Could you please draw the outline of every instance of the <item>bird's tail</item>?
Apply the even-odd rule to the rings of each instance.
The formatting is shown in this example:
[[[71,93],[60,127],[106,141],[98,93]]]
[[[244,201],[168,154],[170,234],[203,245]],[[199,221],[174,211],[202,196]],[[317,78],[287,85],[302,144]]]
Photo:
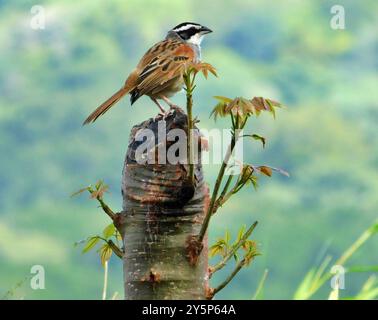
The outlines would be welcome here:
[[[116,103],[125,95],[130,91],[127,87],[123,87],[119,90],[103,103],[94,111],[90,114],[83,124],[84,125],[91,123],[97,120],[97,118],[104,114],[106,112]]]

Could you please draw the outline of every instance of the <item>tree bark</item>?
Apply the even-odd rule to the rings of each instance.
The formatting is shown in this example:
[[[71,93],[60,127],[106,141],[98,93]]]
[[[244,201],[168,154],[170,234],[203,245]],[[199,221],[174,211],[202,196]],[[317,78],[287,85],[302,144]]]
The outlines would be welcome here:
[[[165,153],[173,145],[179,143],[185,143],[181,151],[186,149],[186,141],[173,142],[159,141],[159,135],[165,139],[167,133],[172,129],[181,129],[187,132],[187,117],[180,108],[170,113],[165,118],[165,129],[161,131],[158,125],[159,121],[164,121],[162,117],[148,120],[136,126],[132,129],[124,166],[122,183],[123,209],[118,222],[118,227],[123,237],[125,253],[123,259],[125,299],[149,299],[205,299],[208,281],[207,270],[208,253],[206,237],[204,247],[194,264],[190,249],[190,241],[193,236],[198,235],[209,201],[208,188],[204,181],[201,163],[195,164],[195,181],[194,186],[188,179],[188,166],[184,164],[141,164],[137,162],[138,156],[137,148],[144,142],[137,137],[141,129],[149,129],[154,133],[153,146],[153,159],[157,160],[162,154],[158,155],[158,150]],[[186,154],[180,155],[181,160],[186,159]],[[199,160],[201,150],[199,145]]]

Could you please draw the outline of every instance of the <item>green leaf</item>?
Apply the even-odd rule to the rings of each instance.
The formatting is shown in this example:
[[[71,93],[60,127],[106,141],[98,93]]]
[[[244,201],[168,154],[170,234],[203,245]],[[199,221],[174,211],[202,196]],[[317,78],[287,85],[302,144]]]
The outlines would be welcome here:
[[[373,234],[378,233],[378,222],[374,223],[369,229],[369,231]]]
[[[378,272],[378,265],[375,265],[371,266],[352,266],[347,268],[346,271],[347,272],[354,272],[358,273],[369,272]]]
[[[376,276],[372,275],[367,280],[364,284],[360,292],[354,297],[352,297],[352,299],[359,300],[375,300],[378,296],[378,289]]]
[[[339,288],[337,284],[336,284],[334,289],[330,292],[330,294],[328,298],[328,300],[339,300]]]
[[[218,117],[224,117],[230,113],[228,111],[227,113],[225,109],[226,107],[228,105],[222,102],[219,102],[213,109],[210,115],[210,117],[214,116],[214,121],[216,121]]]
[[[312,285],[313,278],[315,273],[315,269],[311,269],[305,276],[304,278],[298,287],[294,295],[294,300],[306,300],[311,294],[309,293],[311,285]]]
[[[89,251],[94,248],[97,243],[99,242],[100,238],[97,236],[92,237],[88,238],[87,242],[82,251],[82,253],[85,253]]]
[[[223,256],[225,253],[225,246],[226,244],[224,239],[218,239],[216,243],[209,248],[209,255],[210,257],[214,257],[214,256],[218,255],[218,254]]]
[[[251,137],[256,140],[258,140],[262,142],[263,148],[265,148],[266,140],[265,138],[261,136],[256,134],[252,134]]]
[[[116,229],[116,238],[118,241],[122,241],[123,240],[121,235]]]
[[[225,241],[226,245],[228,245],[230,241],[230,234],[228,230],[226,230],[225,235]]]
[[[239,230],[237,238],[237,242],[239,242],[242,238],[244,234],[246,227],[245,223]]]
[[[214,96],[214,98],[221,102],[226,103],[226,104],[231,102],[232,101],[234,100],[232,99],[227,97],[221,96]]]
[[[113,223],[109,224],[103,231],[103,236],[107,239],[111,237],[115,234],[116,229]]]
[[[105,266],[105,262],[109,260],[111,256],[113,251],[112,250],[108,243],[105,243],[100,249],[99,251],[101,262],[102,265]]]

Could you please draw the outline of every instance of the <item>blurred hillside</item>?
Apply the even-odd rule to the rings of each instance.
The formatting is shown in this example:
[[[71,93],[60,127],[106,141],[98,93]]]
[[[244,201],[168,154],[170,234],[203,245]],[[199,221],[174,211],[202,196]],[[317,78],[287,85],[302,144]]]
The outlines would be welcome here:
[[[267,299],[290,299],[307,270],[320,262],[326,252],[336,257],[377,217],[378,207],[378,36],[377,1],[338,1],[346,10],[346,30],[332,30],[329,24],[332,1],[241,1],[120,0],[104,1],[40,1],[47,13],[45,30],[30,29],[30,1],[0,1],[0,235],[0,297],[28,275],[33,264],[40,264],[46,267],[46,290],[33,291],[23,284],[12,298],[47,299],[100,299],[102,283],[102,268],[95,254],[82,255],[72,243],[102,230],[107,220],[94,203],[85,198],[70,199],[71,192],[102,178],[110,185],[109,202],[115,210],[121,209],[120,180],[130,127],[156,114],[157,108],[144,96],[131,108],[127,98],[93,126],[82,128],[81,123],[90,112],[119,88],[128,74],[148,47],[161,39],[170,28],[183,21],[197,21],[215,30],[203,42],[203,59],[218,68],[219,79],[199,80],[194,110],[201,120],[200,127],[209,128],[227,125],[221,121],[214,123],[209,114],[215,102],[212,96],[265,96],[282,102],[289,108],[278,112],[276,121],[265,115],[252,123],[251,130],[268,138],[265,150],[257,143],[249,144],[243,155],[254,164],[266,163],[286,169],[291,175],[290,179],[276,176],[262,180],[258,191],[244,192],[241,199],[231,201],[215,218],[210,233],[211,241],[224,234],[226,227],[235,233],[242,223],[260,222],[255,234],[263,253],[250,268],[245,270],[217,297],[226,299],[251,298],[264,269],[270,269],[263,296]],[[351,264],[377,265],[377,239],[363,247]],[[122,292],[122,267],[114,257],[110,266],[110,291]],[[347,277],[345,295],[352,294],[359,289],[366,276],[353,275]],[[206,166],[207,179],[211,186],[218,167]],[[173,99],[179,104],[184,102],[184,96],[180,94]]]

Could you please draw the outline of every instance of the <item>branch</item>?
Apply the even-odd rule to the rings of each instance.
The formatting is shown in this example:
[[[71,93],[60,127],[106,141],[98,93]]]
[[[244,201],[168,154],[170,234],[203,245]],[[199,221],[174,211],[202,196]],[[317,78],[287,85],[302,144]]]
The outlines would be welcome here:
[[[228,190],[231,183],[233,179],[233,175],[229,175],[229,176],[223,189],[220,196],[219,197],[216,201],[214,207],[213,213],[215,213],[218,209],[221,206],[226,202],[233,192],[235,188],[234,186],[231,191],[227,193]]]
[[[216,288],[210,289],[210,291],[208,294],[208,299],[212,299],[214,295],[227,286],[229,282],[233,281],[232,280],[241,269],[246,263],[246,259],[244,257],[236,266],[235,268],[227,278],[218,286]]]
[[[229,146],[226,154],[217,177],[216,181],[212,195],[209,207],[203,222],[200,232],[198,236],[198,242],[202,242],[207,230],[210,220],[211,216],[213,213],[215,208],[215,204],[222,181],[224,174],[231,156],[234,149],[239,136],[238,134],[235,134],[232,138],[231,142]]]
[[[96,197],[96,198],[100,204],[101,207],[105,213],[109,216],[112,221],[114,221],[116,217],[116,215],[110,208],[103,200],[101,197]]]
[[[102,196],[99,193],[98,195],[98,190],[96,191],[94,190],[90,187],[88,187],[88,191],[91,195],[94,198],[99,202],[100,206],[103,210],[110,218],[113,221],[115,221],[116,215],[110,208],[103,200]]]
[[[111,240],[106,240],[106,242],[107,242],[109,246],[116,255],[121,259],[122,259],[124,254],[122,250]]]
[[[244,234],[241,238],[233,247],[228,253],[218,264],[213,267],[210,268],[209,273],[209,279],[216,272],[223,268],[226,264],[234,255],[243,244],[249,237],[259,222],[255,221]]]

